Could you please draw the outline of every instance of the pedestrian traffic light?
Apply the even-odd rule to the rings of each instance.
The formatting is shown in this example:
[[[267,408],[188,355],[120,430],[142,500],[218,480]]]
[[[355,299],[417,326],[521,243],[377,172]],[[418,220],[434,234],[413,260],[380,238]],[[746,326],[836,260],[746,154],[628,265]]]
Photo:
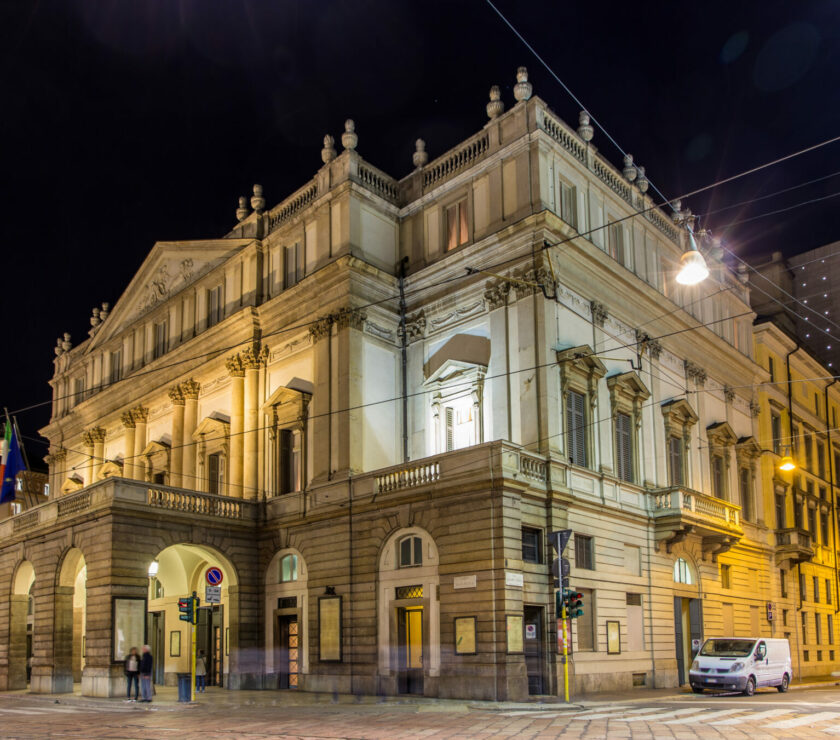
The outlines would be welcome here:
[[[194,624],[194,596],[179,598],[178,607],[180,613],[179,620],[189,622]]]
[[[572,589],[566,590],[566,608],[568,617],[573,619],[581,616],[584,614],[583,603],[583,594]]]

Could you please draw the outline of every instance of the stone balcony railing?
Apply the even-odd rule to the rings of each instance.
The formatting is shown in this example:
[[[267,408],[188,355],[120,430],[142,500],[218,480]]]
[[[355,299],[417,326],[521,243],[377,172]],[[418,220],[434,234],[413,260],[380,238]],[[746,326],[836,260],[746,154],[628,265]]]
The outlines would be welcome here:
[[[670,546],[684,540],[689,534],[700,535],[704,552],[716,555],[731,548],[743,534],[740,518],[741,514],[741,507],[731,503],[682,486],[650,491],[651,515],[655,522],[657,542],[664,543],[670,552]]]
[[[807,562],[814,558],[815,552],[810,533],[799,528],[784,528],[775,530],[776,549],[775,558],[777,564],[787,561],[792,561],[792,563]]]

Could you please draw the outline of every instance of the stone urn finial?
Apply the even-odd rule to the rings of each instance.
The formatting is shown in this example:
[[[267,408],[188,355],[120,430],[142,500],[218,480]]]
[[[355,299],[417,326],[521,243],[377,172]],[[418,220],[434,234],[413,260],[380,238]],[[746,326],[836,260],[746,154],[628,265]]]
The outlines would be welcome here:
[[[345,121],[345,131],[342,135],[342,144],[345,149],[349,150],[353,150],[356,148],[358,141],[358,137],[355,131],[355,124],[352,118]]]
[[[518,68],[516,75],[517,83],[514,87],[514,96],[517,101],[527,100],[531,97],[533,89],[532,85],[528,80],[528,75],[527,68],[523,66]]]
[[[90,323],[92,327],[97,327],[101,323],[100,314],[100,308],[92,308],[92,315],[90,319]]]
[[[54,348],[54,352],[57,357],[63,354],[64,350],[62,346],[62,339],[59,337],[57,340],[56,346]]]
[[[71,334],[66,331],[63,335],[62,348],[65,352],[69,351],[72,347],[71,338]]]
[[[647,191],[649,186],[649,182],[645,174],[645,167],[639,166],[637,169],[637,175],[636,184],[640,191],[643,195]]]
[[[413,164],[417,168],[422,168],[428,161],[428,154],[426,151],[426,144],[424,140],[420,138],[418,138],[415,143],[416,149],[412,157]]]
[[[108,316],[110,311],[110,304],[107,302],[103,302],[100,311],[100,319],[104,322]]]
[[[490,102],[487,103],[486,110],[489,119],[492,120],[496,118],[504,112],[504,103],[501,99],[501,94],[499,86],[494,85],[490,88],[489,97]]]
[[[336,156],[335,143],[334,137],[328,134],[324,136],[323,143],[323,147],[321,151],[321,158],[323,163],[326,164],[335,159]]]
[[[579,125],[577,132],[580,138],[588,144],[593,139],[594,129],[590,122],[590,115],[585,111],[580,111],[579,116]]]
[[[240,196],[238,200],[238,207],[236,210],[236,217],[238,222],[245,220],[249,214],[248,202],[246,196]]]
[[[251,206],[256,213],[260,214],[264,211],[266,202],[263,196],[263,187],[259,184],[254,184],[253,189],[253,195],[250,200]]]
[[[624,164],[623,173],[624,177],[630,182],[633,182],[637,176],[637,171],[636,167],[633,163],[633,154],[625,154],[623,160]]]

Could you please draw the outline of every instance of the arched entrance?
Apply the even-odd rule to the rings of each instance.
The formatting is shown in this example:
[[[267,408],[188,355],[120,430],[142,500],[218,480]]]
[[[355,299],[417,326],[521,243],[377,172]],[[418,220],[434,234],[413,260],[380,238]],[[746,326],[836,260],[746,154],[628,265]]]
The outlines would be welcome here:
[[[378,595],[379,673],[382,691],[391,694],[398,693],[436,695],[440,666],[440,620],[438,595],[438,551],[433,539],[426,531],[417,527],[396,531],[386,541],[380,554]]]
[[[12,583],[10,598],[10,618],[8,690],[25,689],[30,680],[34,615],[34,603],[32,591],[35,581],[34,568],[29,561],[24,560],[18,565]]]
[[[197,651],[204,651],[207,665],[207,686],[225,686],[231,649],[230,640],[231,613],[238,610],[237,575],[230,561],[217,550],[207,546],[192,544],[179,544],[168,547],[160,552],[149,568],[149,584],[147,626],[147,640],[154,658],[154,682],[158,684],[176,685],[178,672],[189,672],[191,667],[191,628],[188,622],[179,620],[178,600],[196,593],[200,600],[196,633]],[[217,568],[222,572],[220,603],[208,603],[206,596],[207,570]]]
[[[85,660],[86,605],[87,601],[86,586],[87,569],[84,554],[76,547],[69,549],[62,559],[55,595],[54,662],[54,693],[73,692],[73,683],[81,683]]]
[[[674,597],[674,630],[678,685],[688,684],[688,672],[693,659],[701,644],[703,635],[702,596],[700,589],[700,576],[696,564],[687,552],[680,552],[673,561],[672,570]]]
[[[304,678],[309,670],[309,652],[305,633],[308,622],[308,570],[304,559],[300,552],[290,547],[276,553],[267,568],[265,592],[266,596],[266,688],[297,689],[303,686]]]

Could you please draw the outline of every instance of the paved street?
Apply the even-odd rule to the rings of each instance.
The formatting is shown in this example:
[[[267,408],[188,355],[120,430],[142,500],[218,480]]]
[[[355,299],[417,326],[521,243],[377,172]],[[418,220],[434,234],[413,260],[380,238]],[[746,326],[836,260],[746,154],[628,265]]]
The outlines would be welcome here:
[[[576,710],[565,710],[557,705],[511,704],[500,705],[432,700],[378,701],[374,698],[337,697],[289,693],[209,691],[193,706],[177,705],[170,689],[160,689],[156,702],[150,705],[125,703],[119,700],[90,700],[71,696],[55,698],[18,693],[0,695],[0,735],[4,738],[183,738],[319,738],[555,738],[787,738],[840,737],[840,688],[833,686],[792,691],[783,696],[774,691],[764,691],[749,699],[738,696],[699,696],[666,692],[625,694],[613,700],[594,699],[581,702]]]

